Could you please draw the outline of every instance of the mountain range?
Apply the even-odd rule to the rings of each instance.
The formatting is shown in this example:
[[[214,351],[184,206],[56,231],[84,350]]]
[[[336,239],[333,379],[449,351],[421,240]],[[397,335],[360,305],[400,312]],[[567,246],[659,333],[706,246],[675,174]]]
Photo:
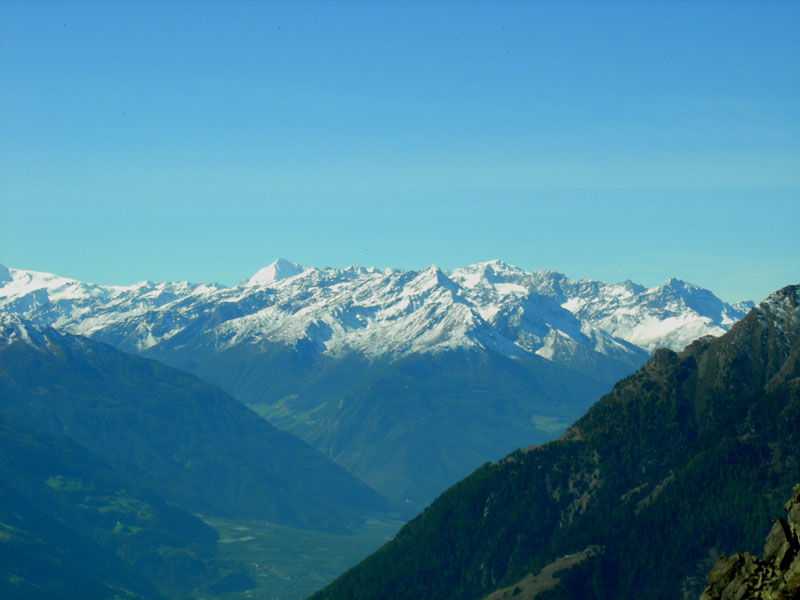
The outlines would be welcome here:
[[[514,449],[556,437],[618,379],[636,369],[658,345],[678,349],[699,335],[721,335],[753,304],[727,305],[708,291],[674,279],[651,289],[629,282],[611,285],[591,280],[574,281],[554,271],[528,272],[495,260],[446,272],[434,266],[421,271],[379,270],[372,268],[318,269],[279,259],[238,285],[144,282],[130,286],[100,286],[45,273],[0,267],[0,308],[37,324],[80,335],[187,371],[219,386],[280,428],[300,437],[384,495],[407,502],[412,509],[424,506],[445,488],[487,460],[497,459]]]
[[[698,598],[705,586],[704,576],[719,555],[737,551],[756,552],[770,528],[770,521],[800,478],[800,284],[776,291],[721,337],[702,336],[680,352],[659,348],[641,369],[620,381],[556,441],[514,452],[503,459],[484,466],[449,489],[382,548],[314,596],[313,600],[392,598],[559,599]],[[735,560],[717,568],[737,577]]]
[[[702,335],[721,335],[752,306],[752,301],[729,305],[702,288],[674,279],[649,289],[629,281],[614,285],[592,280],[572,280],[554,271],[528,272],[496,260],[472,265],[446,273],[434,265],[424,271],[381,270],[353,266],[343,269],[306,267],[280,258],[238,285],[142,282],[131,286],[100,286],[50,274],[0,267],[0,308],[75,334],[106,337],[116,348],[139,353],[167,343],[173,348],[202,332],[208,343],[219,349],[239,344],[308,342],[317,353],[336,357],[356,353],[371,359],[476,347],[509,356],[533,354],[558,362],[578,346],[624,364],[640,362],[640,349],[651,352],[660,346],[678,350]]]

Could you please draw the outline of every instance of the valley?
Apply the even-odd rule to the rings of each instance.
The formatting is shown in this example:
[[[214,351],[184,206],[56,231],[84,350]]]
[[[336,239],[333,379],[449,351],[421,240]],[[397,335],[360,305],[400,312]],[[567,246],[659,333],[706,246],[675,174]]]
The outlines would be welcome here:
[[[398,520],[372,518],[345,534],[339,534],[297,529],[261,521],[228,519],[205,517],[205,522],[217,531],[220,557],[243,566],[254,585],[246,590],[214,595],[214,600],[245,600],[255,598],[266,600],[303,600],[391,539],[404,522]]]
[[[728,305],[707,290],[673,279],[651,289],[627,281],[619,284],[569,279],[555,271],[525,271],[496,259],[445,272],[434,265],[422,271],[382,270],[353,266],[345,269],[315,268],[278,259],[235,287],[210,284],[141,282],[132,286],[102,286],[48,274],[7,268],[0,294],[0,308],[41,325],[84,336],[191,373],[218,386],[280,428],[299,437],[388,498],[414,511],[422,509],[446,488],[488,460],[497,460],[516,448],[553,439],[614,384],[642,364],[658,344],[678,349],[699,335],[719,335],[744,314],[748,304]]]

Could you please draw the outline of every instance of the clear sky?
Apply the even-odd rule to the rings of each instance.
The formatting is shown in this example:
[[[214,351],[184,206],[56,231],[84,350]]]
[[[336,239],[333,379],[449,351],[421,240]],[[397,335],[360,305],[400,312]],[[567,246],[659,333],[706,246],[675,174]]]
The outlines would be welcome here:
[[[551,268],[572,276],[655,285],[673,276],[707,287],[726,300],[759,299],[780,286],[800,281],[800,2],[506,2],[478,1],[352,2],[45,2],[0,0],[0,263],[98,282],[126,284],[145,279],[238,282],[278,257],[316,266],[455,267],[496,257],[526,269]]]

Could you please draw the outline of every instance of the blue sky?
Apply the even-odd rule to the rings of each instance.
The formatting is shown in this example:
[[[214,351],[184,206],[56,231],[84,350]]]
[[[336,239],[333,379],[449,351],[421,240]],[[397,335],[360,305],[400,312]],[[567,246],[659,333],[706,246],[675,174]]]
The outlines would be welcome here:
[[[0,2],[0,263],[105,283],[130,283],[145,279],[238,282],[279,256],[317,266],[369,265],[419,269],[434,263],[446,269],[496,257],[527,269],[552,268],[573,277],[655,284],[673,276],[707,287],[726,300],[757,299],[800,277],[800,2],[491,2],[444,2]]]

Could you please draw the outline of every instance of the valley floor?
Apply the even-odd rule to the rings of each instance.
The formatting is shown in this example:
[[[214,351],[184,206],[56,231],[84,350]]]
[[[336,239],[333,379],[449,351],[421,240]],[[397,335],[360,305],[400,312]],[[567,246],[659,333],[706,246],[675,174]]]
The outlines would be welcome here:
[[[225,519],[205,517],[205,521],[219,533],[219,550],[221,559],[231,560],[244,566],[249,574],[259,584],[256,588],[243,592],[223,594],[208,597],[217,600],[302,600],[326,585],[391,539],[404,523],[398,520],[371,519],[349,534],[331,534],[298,529],[260,521]]]

